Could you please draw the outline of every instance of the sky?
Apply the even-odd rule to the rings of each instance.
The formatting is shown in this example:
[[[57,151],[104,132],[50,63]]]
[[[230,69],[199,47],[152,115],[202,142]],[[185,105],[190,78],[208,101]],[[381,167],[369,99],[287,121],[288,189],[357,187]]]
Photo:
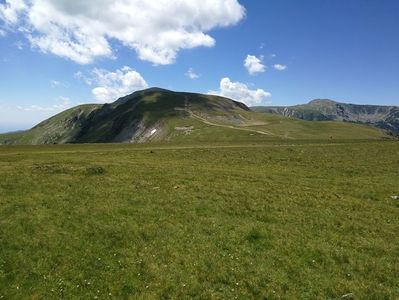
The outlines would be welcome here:
[[[155,86],[173,90],[215,94],[232,98],[250,105],[292,105],[306,103],[313,99],[326,98],[344,102],[362,104],[399,105],[399,0],[159,0],[155,1],[129,0],[0,0],[0,132],[26,129],[63,110],[84,103],[106,103],[137,90]]]

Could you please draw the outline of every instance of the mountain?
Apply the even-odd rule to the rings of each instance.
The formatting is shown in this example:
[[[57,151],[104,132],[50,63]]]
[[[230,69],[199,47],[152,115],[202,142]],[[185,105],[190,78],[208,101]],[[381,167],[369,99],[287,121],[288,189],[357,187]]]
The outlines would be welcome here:
[[[173,91],[157,88],[151,88],[120,98],[111,104],[90,104],[77,106],[60,113],[42,122],[29,130],[20,132],[0,135],[0,144],[53,144],[76,143],[122,143],[166,142],[170,141],[177,142],[250,141],[265,139],[373,139],[389,138],[384,132],[369,126],[355,124],[332,122],[319,123],[293,119],[272,114],[255,112],[242,103],[226,98],[217,96]]]
[[[342,103],[327,99],[317,99],[309,102],[308,104],[284,107],[252,107],[253,111],[264,112],[312,121],[325,121],[329,120],[334,121],[341,121],[368,124],[391,132],[397,135],[399,134],[399,106],[360,105]]]

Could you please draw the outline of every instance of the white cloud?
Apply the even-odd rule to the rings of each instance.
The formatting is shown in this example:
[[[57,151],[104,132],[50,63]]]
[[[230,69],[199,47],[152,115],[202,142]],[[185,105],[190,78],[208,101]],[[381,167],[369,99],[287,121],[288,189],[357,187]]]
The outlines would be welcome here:
[[[26,0],[6,0],[4,4],[0,4],[0,19],[4,20],[4,21],[7,25],[11,25],[17,23],[18,21],[19,14],[23,12],[28,8],[26,2]]]
[[[24,48],[24,43],[22,41],[18,41],[15,43],[15,47],[19,50],[23,50]]]
[[[194,80],[198,79],[201,76],[198,74],[196,74],[192,68],[190,68],[185,75],[191,79]]]
[[[268,92],[262,89],[251,90],[246,84],[238,82],[233,82],[228,78],[221,78],[220,85],[220,91],[211,91],[207,93],[210,94],[222,96],[236,100],[244,103],[249,106],[260,105],[266,98],[271,97],[271,93]]]
[[[69,83],[65,82],[61,82],[57,80],[52,80],[51,79],[50,84],[52,88],[57,88],[62,87],[67,88],[69,87]]]
[[[134,92],[135,91],[144,89],[148,87],[147,83],[141,75],[141,74],[134,70],[126,66],[113,72],[101,69],[95,69],[92,71],[93,77],[90,81],[99,85],[93,89],[92,93],[96,100],[102,103],[111,102],[116,100],[121,97]]]
[[[0,29],[0,37],[5,37],[6,36],[6,32],[4,30]]]
[[[282,71],[287,69],[287,66],[285,65],[279,64],[275,64],[274,63],[273,68],[279,71]]]
[[[169,64],[174,62],[178,52],[182,49],[188,49],[201,46],[210,47],[215,44],[215,40],[207,33],[214,28],[232,26],[241,20],[245,15],[245,8],[236,0],[162,0],[154,1],[132,0],[88,0],[82,1],[60,0],[5,0],[5,4],[0,4],[0,17],[7,25],[22,28],[33,46],[44,52],[49,52],[82,64],[91,63],[96,57],[113,57],[113,52],[109,40],[116,40],[136,51],[139,58],[157,64]]]
[[[31,105],[4,105],[0,106],[0,132],[4,132],[24,129],[28,129],[42,121],[58,113],[76,105],[71,102],[69,98],[65,97],[59,97],[51,103],[46,103]]]
[[[51,80],[50,85],[51,83],[51,87],[56,88],[56,87],[60,87],[61,86],[61,82],[60,82],[56,80]]]
[[[71,100],[67,97],[62,97],[62,96],[58,98],[58,103],[48,106],[33,105],[23,106],[17,106],[16,108],[21,111],[30,112],[60,112],[72,107]]]
[[[91,78],[85,75],[83,72],[79,71],[74,74],[74,76],[75,78],[82,81],[88,85],[89,85],[89,86],[93,84],[93,78]]]
[[[256,56],[251,55],[247,55],[246,59],[244,61],[244,65],[248,71],[251,75],[256,75],[254,74],[265,72],[266,67],[265,66],[262,62],[262,56],[261,58],[257,58]]]

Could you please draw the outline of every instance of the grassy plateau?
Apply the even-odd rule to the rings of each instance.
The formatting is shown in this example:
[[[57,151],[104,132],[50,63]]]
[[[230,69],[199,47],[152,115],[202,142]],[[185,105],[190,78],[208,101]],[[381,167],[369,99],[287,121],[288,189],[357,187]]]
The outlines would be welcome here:
[[[323,141],[279,140],[232,142],[228,140],[218,144],[172,143],[137,145],[124,144],[19,146],[0,146],[0,299],[329,299],[399,299],[399,201],[390,197],[399,194],[399,145],[397,141],[330,140]]]

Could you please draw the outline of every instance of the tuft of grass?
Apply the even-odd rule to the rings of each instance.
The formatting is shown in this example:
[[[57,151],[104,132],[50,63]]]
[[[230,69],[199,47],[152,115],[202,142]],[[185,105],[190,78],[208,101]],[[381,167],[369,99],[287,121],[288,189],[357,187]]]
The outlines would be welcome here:
[[[263,234],[258,230],[260,229],[253,229],[248,233],[247,238],[247,240],[254,243],[259,241],[263,238],[264,238]]]
[[[106,172],[105,168],[104,168],[100,166],[94,166],[90,167],[87,167],[85,171],[86,171],[87,175],[92,175],[90,176],[97,175],[101,175],[105,173]]]

